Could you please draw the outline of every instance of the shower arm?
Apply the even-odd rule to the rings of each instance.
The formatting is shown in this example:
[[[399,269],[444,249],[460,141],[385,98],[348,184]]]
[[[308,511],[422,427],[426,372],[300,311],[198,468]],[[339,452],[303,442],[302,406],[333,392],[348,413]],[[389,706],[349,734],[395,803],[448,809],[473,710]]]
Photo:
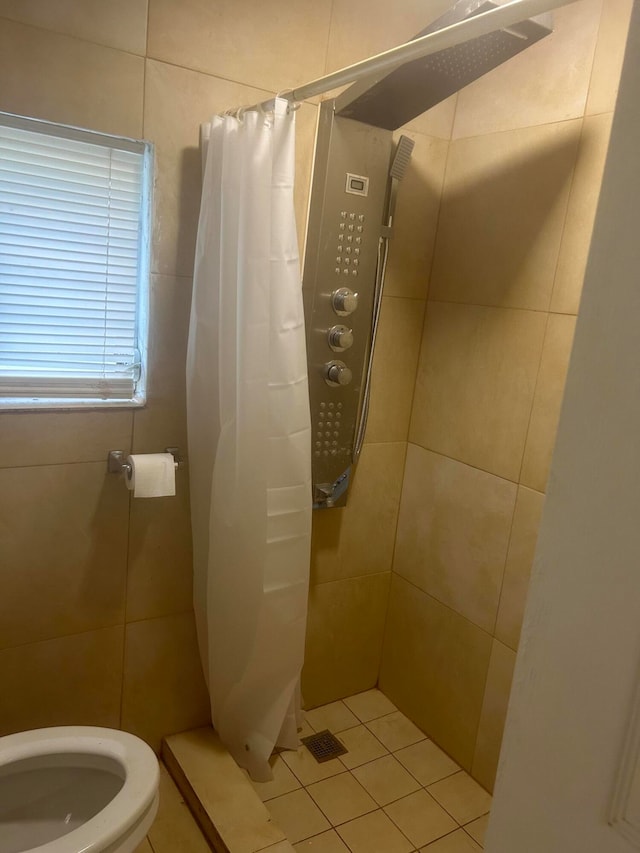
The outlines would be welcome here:
[[[573,0],[514,0],[508,3],[478,14],[465,20],[415,39],[329,74],[296,88],[281,92],[277,95],[293,103],[299,103],[315,96],[324,94],[337,88],[364,78],[388,72],[406,62],[427,56],[498,30],[507,29],[527,19],[577,1]],[[231,113],[250,111],[259,108],[265,109],[274,102],[272,98],[262,103],[229,111]]]

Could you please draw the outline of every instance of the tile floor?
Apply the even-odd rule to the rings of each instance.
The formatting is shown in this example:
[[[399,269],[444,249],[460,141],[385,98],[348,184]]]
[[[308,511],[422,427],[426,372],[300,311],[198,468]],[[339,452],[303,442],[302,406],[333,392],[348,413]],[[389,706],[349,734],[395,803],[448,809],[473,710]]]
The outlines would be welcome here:
[[[304,746],[296,752],[284,751],[272,757],[274,780],[267,783],[253,783],[255,789],[296,850],[318,853],[470,853],[481,850],[492,797],[431,741],[378,690],[371,690],[307,712],[304,735],[329,728],[350,751],[345,755],[319,765]],[[165,853],[153,846],[154,853]]]

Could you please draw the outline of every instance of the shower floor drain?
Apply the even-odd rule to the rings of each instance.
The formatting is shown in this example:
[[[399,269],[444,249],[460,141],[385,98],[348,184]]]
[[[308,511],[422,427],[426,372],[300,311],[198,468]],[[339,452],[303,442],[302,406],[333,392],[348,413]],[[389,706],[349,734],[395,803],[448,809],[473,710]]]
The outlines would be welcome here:
[[[329,730],[325,730],[313,735],[302,738],[302,742],[315,758],[317,762],[322,763],[335,758],[348,752],[344,745]]]

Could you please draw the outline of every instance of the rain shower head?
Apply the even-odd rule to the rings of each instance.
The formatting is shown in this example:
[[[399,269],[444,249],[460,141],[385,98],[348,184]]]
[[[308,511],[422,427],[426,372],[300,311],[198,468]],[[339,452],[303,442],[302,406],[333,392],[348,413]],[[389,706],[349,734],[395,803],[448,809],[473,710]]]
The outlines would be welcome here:
[[[409,62],[383,75],[368,78],[352,85],[336,99],[336,115],[393,131],[552,32],[550,13],[476,38],[461,44]],[[416,38],[452,25],[500,5],[492,0],[459,0],[450,10],[418,34]]]

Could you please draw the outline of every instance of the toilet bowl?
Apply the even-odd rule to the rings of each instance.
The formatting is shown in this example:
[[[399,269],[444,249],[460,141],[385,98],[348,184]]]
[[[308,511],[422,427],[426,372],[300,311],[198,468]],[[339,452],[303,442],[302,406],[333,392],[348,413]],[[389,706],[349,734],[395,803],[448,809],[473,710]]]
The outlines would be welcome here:
[[[116,853],[132,853],[145,837],[154,819],[158,805],[159,766],[155,754],[142,740],[125,732],[105,728],[69,726],[28,731],[0,738],[0,853]]]

